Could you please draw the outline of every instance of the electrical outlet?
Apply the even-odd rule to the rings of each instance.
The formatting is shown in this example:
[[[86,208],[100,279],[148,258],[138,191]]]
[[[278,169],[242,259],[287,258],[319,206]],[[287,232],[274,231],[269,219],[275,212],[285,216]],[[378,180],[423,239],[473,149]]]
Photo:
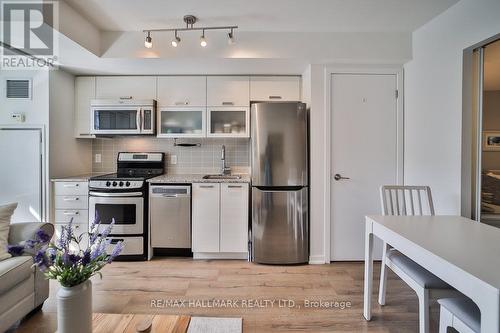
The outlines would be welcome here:
[[[94,159],[95,163],[100,163],[102,162],[102,158],[101,154],[95,154],[95,158]]]
[[[170,160],[170,164],[174,165],[177,164],[177,155],[171,155]]]

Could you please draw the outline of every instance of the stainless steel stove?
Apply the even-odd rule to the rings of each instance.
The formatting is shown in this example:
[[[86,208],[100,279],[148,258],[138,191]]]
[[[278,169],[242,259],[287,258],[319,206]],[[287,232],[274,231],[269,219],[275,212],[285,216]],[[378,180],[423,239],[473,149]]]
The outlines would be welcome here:
[[[122,240],[125,246],[118,260],[146,260],[150,257],[148,237],[148,193],[146,180],[164,173],[164,153],[142,153],[120,152],[117,158],[117,173],[103,175],[91,178],[89,182],[89,224],[98,213],[101,220],[100,230],[104,230],[115,218],[115,223],[109,238],[114,243]]]

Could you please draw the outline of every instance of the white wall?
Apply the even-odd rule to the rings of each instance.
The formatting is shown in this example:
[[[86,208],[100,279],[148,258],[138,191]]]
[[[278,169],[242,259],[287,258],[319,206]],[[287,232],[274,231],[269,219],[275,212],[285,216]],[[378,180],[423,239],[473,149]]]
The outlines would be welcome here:
[[[458,3],[413,33],[413,60],[405,64],[405,183],[431,185],[437,214],[460,214],[461,154],[462,81],[462,66],[463,50],[500,32],[500,0],[463,0]]]
[[[27,121],[22,125],[46,125],[48,122],[48,104],[49,98],[48,71],[44,70],[2,70],[0,73],[0,124],[7,125],[16,125],[20,124],[10,118],[12,113],[24,113]],[[20,100],[6,99],[6,79],[32,79],[32,99],[28,100]]]
[[[74,139],[74,117],[75,119],[74,107],[75,89],[74,76],[61,70],[55,70],[50,72],[49,107],[50,107],[49,118],[49,154],[50,158],[49,169],[49,178],[72,176],[87,173],[92,170],[91,139]]]
[[[43,182],[44,186],[43,191],[45,211],[50,213],[50,177],[60,177],[79,174],[91,171],[91,142],[87,140],[79,140],[74,138],[73,124],[74,110],[74,76],[61,70],[50,71],[46,70],[3,70],[0,74],[0,125],[19,126],[33,126],[42,127],[45,139],[44,151],[44,167]],[[6,100],[5,95],[5,82],[6,78],[32,78],[32,100]],[[11,119],[11,113],[24,113],[26,121],[22,124]]]

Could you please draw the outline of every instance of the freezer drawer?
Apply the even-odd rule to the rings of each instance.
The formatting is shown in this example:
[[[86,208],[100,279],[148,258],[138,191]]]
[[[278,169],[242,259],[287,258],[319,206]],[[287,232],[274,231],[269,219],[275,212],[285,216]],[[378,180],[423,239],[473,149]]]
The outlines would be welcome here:
[[[252,190],[252,214],[253,260],[258,263],[277,264],[291,264],[308,262],[309,258],[309,238],[308,215],[307,209],[308,205],[308,191],[307,187],[303,187],[283,189],[263,189],[255,187]]]
[[[150,212],[151,234],[151,246],[155,248],[191,248],[191,190],[190,186],[151,185],[150,188]]]

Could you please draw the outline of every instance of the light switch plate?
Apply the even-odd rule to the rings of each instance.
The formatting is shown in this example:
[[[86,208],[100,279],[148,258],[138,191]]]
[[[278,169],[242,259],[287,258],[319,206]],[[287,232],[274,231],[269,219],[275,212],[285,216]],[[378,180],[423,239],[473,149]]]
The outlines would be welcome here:
[[[170,158],[170,164],[174,165],[177,164],[177,155],[171,155]]]
[[[101,154],[95,154],[95,158],[94,159],[95,163],[100,163],[102,162],[102,158]]]
[[[14,121],[19,122],[25,122],[25,117],[24,113],[15,113],[11,114],[11,117]]]

